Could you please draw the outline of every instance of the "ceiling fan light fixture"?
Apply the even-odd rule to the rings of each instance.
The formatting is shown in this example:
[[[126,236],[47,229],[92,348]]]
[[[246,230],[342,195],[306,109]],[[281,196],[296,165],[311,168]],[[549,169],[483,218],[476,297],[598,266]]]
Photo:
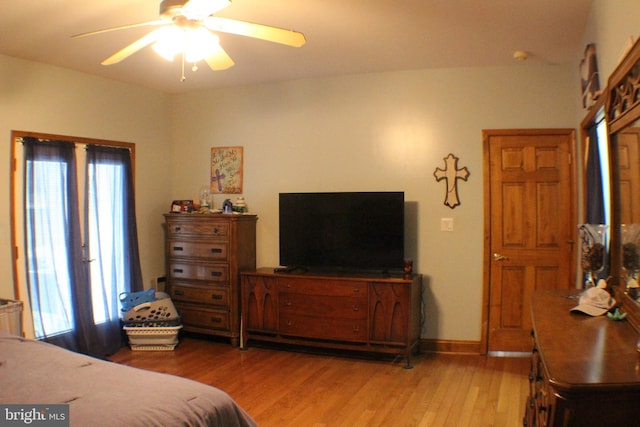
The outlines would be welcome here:
[[[169,26],[161,29],[161,31],[156,42],[152,46],[153,50],[160,56],[169,61],[173,61],[175,56],[184,50],[185,37],[184,30],[178,28],[174,26]]]
[[[201,26],[200,28],[190,29],[185,34],[184,54],[187,62],[194,63],[202,60],[210,55],[219,45],[219,37]]]
[[[190,27],[183,28],[175,26],[171,26],[163,28],[157,40],[152,46],[153,50],[162,57],[172,62],[177,54],[184,54],[186,62],[194,63],[202,60],[211,54],[219,45],[219,37],[202,27],[188,28]]]

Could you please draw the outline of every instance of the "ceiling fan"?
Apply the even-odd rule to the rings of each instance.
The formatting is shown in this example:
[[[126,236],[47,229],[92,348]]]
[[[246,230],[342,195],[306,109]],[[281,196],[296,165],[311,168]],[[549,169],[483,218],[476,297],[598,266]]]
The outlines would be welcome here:
[[[301,32],[259,24],[212,16],[216,12],[230,5],[231,0],[161,0],[159,8],[160,19],[152,21],[126,25],[78,34],[71,37],[83,37],[113,31],[153,25],[157,28],[102,61],[102,65],[110,65],[118,63],[140,50],[151,45],[156,52],[168,60],[173,60],[176,55],[182,55],[183,81],[184,79],[184,62],[193,63],[195,72],[197,62],[204,60],[212,70],[223,70],[233,66],[234,62],[219,44],[218,32],[245,36],[295,47],[300,47],[307,41]]]

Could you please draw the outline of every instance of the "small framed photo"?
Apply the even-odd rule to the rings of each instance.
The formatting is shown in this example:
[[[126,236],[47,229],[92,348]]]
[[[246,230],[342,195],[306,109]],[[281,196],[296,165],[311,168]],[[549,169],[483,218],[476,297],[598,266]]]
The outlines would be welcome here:
[[[173,200],[171,208],[171,212],[176,213],[180,213],[191,212],[195,209],[194,208],[193,200]]]

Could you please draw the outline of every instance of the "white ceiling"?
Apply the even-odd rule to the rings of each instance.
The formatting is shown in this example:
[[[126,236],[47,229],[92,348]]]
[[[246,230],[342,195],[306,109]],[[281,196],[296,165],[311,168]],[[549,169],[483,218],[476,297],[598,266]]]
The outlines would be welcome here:
[[[591,4],[590,0],[237,0],[216,15],[296,30],[305,33],[307,43],[299,49],[239,36],[220,34],[221,45],[237,64],[227,70],[213,72],[203,63],[197,72],[185,71],[187,80],[180,83],[181,65],[163,60],[148,47],[117,64],[103,67],[100,62],[148,32],[149,28],[136,28],[72,39],[72,35],[94,30],[158,19],[159,0],[4,0],[0,17],[0,54],[32,60],[172,93],[208,88],[358,73],[430,68],[505,66],[524,66],[537,63],[564,64],[575,62]],[[531,57],[523,65],[512,58],[515,50],[526,50]]]

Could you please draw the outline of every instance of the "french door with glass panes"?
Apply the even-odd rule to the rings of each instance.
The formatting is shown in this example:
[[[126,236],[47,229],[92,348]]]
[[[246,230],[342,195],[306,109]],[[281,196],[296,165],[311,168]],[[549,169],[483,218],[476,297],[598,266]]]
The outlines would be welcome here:
[[[141,289],[140,271],[135,233],[135,212],[132,205],[132,161],[133,145],[101,141],[27,134],[13,134],[16,169],[13,175],[14,242],[17,255],[15,262],[17,294],[25,304],[25,335],[89,353],[104,353],[119,346],[118,342],[99,343],[97,351],[92,341],[115,340],[115,333],[119,331],[119,294]],[[111,328],[111,339],[105,332]]]

